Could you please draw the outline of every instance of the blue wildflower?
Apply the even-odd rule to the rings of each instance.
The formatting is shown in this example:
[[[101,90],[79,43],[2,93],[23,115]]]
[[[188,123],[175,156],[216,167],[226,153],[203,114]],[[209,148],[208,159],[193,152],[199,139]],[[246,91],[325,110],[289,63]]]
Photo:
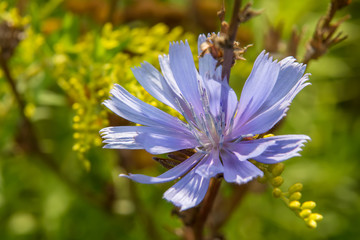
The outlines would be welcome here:
[[[276,62],[263,51],[257,58],[251,73],[245,84],[239,102],[233,89],[221,77],[221,66],[216,68],[217,61],[209,54],[199,59],[199,73],[195,66],[188,42],[170,43],[169,55],[159,56],[162,74],[146,61],[132,70],[139,83],[155,98],[176,110],[185,118],[185,122],[137,99],[118,84],[111,91],[112,97],[103,104],[118,115],[142,126],[128,126],[108,127],[101,130],[106,148],[129,149],[144,149],[152,154],[161,154],[186,149],[196,149],[195,154],[156,178],[139,174],[119,175],[141,183],[160,183],[182,178],[164,193],[164,198],[184,210],[198,205],[203,199],[208,189],[210,179],[221,173],[227,182],[242,184],[262,175],[264,173],[248,160],[252,159],[267,164],[277,163],[299,155],[302,146],[310,137],[303,135],[287,135],[258,138],[254,136],[268,131],[285,116],[289,106],[295,95],[307,85],[308,75],[304,75],[305,65],[296,62],[292,56]],[[200,44],[206,40],[206,35],[200,35],[198,42],[200,55]]]

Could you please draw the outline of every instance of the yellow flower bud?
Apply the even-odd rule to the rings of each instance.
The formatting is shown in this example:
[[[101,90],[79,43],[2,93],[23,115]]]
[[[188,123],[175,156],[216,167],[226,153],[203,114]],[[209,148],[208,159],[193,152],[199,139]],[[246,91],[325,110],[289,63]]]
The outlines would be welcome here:
[[[94,141],[94,145],[96,146],[100,146],[102,142],[100,138],[95,138]]]
[[[100,90],[97,92],[97,96],[100,97],[104,96],[106,93],[104,90]]]
[[[302,191],[303,187],[304,186],[300,183],[297,183],[293,185],[289,188],[289,193],[292,194],[290,193],[298,192]]]
[[[282,192],[280,188],[274,188],[272,194],[273,192],[273,196],[276,198],[277,198],[281,197],[282,193]]]
[[[69,82],[71,83],[69,84],[76,85],[78,84],[78,80],[76,78],[72,77]]]
[[[73,145],[73,149],[72,147],[73,151],[78,151],[80,148],[80,144],[76,143],[78,144]]]
[[[290,201],[297,200],[301,199],[302,194],[299,192],[294,192],[294,193],[290,195],[289,199]]]
[[[278,187],[282,185],[284,181],[282,177],[280,176],[278,176],[276,177],[271,180],[271,184],[275,187]]]
[[[303,203],[301,207],[303,209],[312,209],[316,207],[316,203],[313,201],[307,201]]]
[[[76,110],[80,108],[82,106],[78,103],[74,103],[72,106],[73,109]]]
[[[30,103],[26,104],[24,111],[25,116],[29,118],[33,117],[33,114],[34,116],[36,110],[36,106],[34,104]]]
[[[75,139],[79,139],[81,135],[79,134],[81,133],[75,132],[73,135],[74,140]]]
[[[90,171],[91,167],[91,164],[89,160],[85,159],[83,159],[83,162],[82,160],[85,169],[87,170],[85,171]]]
[[[86,146],[84,146],[80,148],[79,151],[79,152],[84,153],[87,151],[88,147]]]
[[[77,111],[78,116],[79,115],[83,115],[85,112],[84,108],[78,108]]]
[[[302,210],[299,214],[301,218],[306,218],[313,212],[309,209],[305,209],[303,210]]]
[[[73,122],[80,122],[81,119],[80,116],[76,115],[73,117]]]
[[[315,220],[309,219],[310,220],[306,221],[307,226],[313,229],[317,227],[317,222]]]
[[[297,209],[299,209],[301,205],[299,201],[292,201],[289,203],[289,207],[294,210]]]
[[[277,176],[281,175],[282,171],[283,173],[284,168],[284,164],[282,163],[278,163],[273,167],[272,172],[273,176]]]
[[[105,110],[101,110],[99,114],[101,117],[107,117],[107,111]]]
[[[319,221],[323,220],[323,216],[320,214],[316,213],[312,213],[311,215],[310,213],[309,219],[317,221]]]
[[[109,125],[109,121],[107,119],[103,119],[102,122],[103,125],[105,126]]]

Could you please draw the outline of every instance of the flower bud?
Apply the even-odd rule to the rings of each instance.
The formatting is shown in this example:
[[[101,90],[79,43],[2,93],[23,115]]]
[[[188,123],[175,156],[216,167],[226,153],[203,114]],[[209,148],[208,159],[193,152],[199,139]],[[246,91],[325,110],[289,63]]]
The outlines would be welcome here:
[[[302,210],[299,214],[301,218],[306,218],[313,212],[309,209],[305,209],[303,210]]]
[[[80,116],[76,115],[73,117],[73,122],[80,122],[81,119]]]
[[[297,209],[299,209],[301,204],[300,203],[299,201],[292,201],[289,203],[289,207],[294,210]]]
[[[317,222],[315,220],[309,219],[310,220],[306,221],[307,226],[313,229],[317,227]]]
[[[277,188],[274,188],[272,194],[273,192],[273,196],[276,198],[277,198],[281,197],[282,193],[281,189]]]
[[[312,213],[311,215],[310,213],[309,219],[317,221],[319,221],[323,220],[323,216],[320,214],[316,213]]]
[[[282,177],[280,176],[278,176],[276,177],[271,180],[271,184],[275,187],[278,187],[282,185],[284,181]]]
[[[277,176],[281,175],[282,171],[283,173],[284,168],[284,164],[282,163],[278,163],[273,167],[272,172],[273,176]]]
[[[297,183],[293,185],[289,188],[289,193],[291,194],[295,192],[299,192],[302,191],[303,187],[304,186],[300,183]]]
[[[73,151],[78,151],[80,148],[80,144],[79,143],[75,143],[77,144],[73,145],[73,149],[72,147]]]
[[[78,132],[75,132],[73,135],[74,140],[75,139],[79,139],[81,136],[82,135]]]
[[[101,139],[97,137],[97,139],[96,137],[93,141],[95,142],[93,142],[95,146],[100,146],[102,143]]]
[[[307,201],[303,203],[301,207],[301,209],[312,209],[316,207],[316,203],[313,201]]]
[[[294,193],[290,195],[289,199],[290,201],[297,200],[301,199],[302,194],[299,192],[294,192]]]

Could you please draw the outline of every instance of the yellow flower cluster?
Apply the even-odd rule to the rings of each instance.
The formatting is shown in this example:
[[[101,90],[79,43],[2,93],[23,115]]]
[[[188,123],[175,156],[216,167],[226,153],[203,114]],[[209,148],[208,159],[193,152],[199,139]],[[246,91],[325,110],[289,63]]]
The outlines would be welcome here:
[[[275,198],[279,198],[283,200],[288,207],[298,216],[305,221],[306,225],[311,228],[317,228],[317,223],[323,219],[322,215],[318,213],[313,213],[312,210],[316,207],[316,203],[313,201],[309,201],[301,202],[302,193],[303,185],[300,183],[293,184],[286,192],[282,191],[280,187],[284,183],[284,179],[281,175],[284,170],[285,166],[283,163],[271,164],[264,164],[254,161],[252,161],[258,168],[264,172],[264,176],[258,179],[259,182],[264,183],[268,182],[273,188],[272,194]],[[274,135],[270,134],[263,137],[269,137]]]
[[[131,68],[144,61],[146,61],[158,68],[158,55],[167,53],[170,41],[186,38],[193,49],[196,49],[195,45],[196,43],[194,35],[187,33],[183,33],[182,28],[175,28],[171,30],[164,24],[158,24],[152,27],[131,28],[124,26],[114,29],[110,23],[104,25],[100,34],[95,32],[90,32],[83,36],[81,41],[74,44],[68,44],[66,37],[55,46],[56,55],[53,58],[53,63],[55,67],[54,73],[58,78],[59,85],[63,88],[73,103],[73,107],[75,114],[73,118],[74,140],[73,150],[77,152],[79,157],[85,164],[86,168],[90,168],[90,164],[87,160],[85,154],[93,146],[97,146],[101,145],[101,140],[98,133],[101,128],[109,125],[108,118],[108,112],[100,104],[109,97],[109,92],[114,83],[118,83],[125,87],[128,91],[138,98],[167,112],[176,115],[175,111],[152,98],[138,83],[131,72]]]
[[[0,21],[5,21],[11,24],[12,27],[23,27],[27,25],[30,21],[30,19],[28,16],[22,17],[19,13],[17,8],[14,8],[8,9],[8,5],[7,2],[1,2],[0,5]]]
[[[43,69],[43,65],[39,62],[34,61],[34,59],[39,59],[39,49],[43,44],[44,40],[42,36],[34,32],[30,25],[30,16],[21,16],[17,8],[9,8],[8,3],[6,2],[0,2],[0,25],[4,22],[12,29],[18,29],[21,33],[21,40],[16,47],[15,51],[22,54],[13,54],[11,61],[11,74],[16,80],[18,85],[22,85],[21,91],[26,92],[29,87],[29,80],[37,74]],[[6,81],[0,81],[0,97],[2,100],[0,103],[0,118],[7,115],[12,108],[12,94]],[[32,118],[36,110],[36,106],[30,93],[27,97],[27,102],[24,110],[27,117]],[[0,79],[5,76],[0,67]],[[2,34],[5,39],[7,34]],[[0,48],[0,53],[4,50]]]

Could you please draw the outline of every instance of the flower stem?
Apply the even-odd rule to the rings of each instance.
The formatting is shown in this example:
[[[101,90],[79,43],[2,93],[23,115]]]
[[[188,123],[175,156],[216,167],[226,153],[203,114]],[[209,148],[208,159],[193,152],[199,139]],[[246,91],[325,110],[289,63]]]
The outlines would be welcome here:
[[[210,239],[214,239],[223,235],[219,231],[222,226],[228,221],[231,216],[240,205],[240,204],[249,190],[251,191],[254,182],[250,182],[248,183],[239,185],[235,184],[232,185],[233,191],[232,195],[229,197],[222,196],[222,195],[218,197],[214,205],[213,210],[210,215],[208,219],[208,225],[210,229]]]
[[[210,213],[217,195],[218,191],[220,187],[222,178],[211,178],[210,183],[208,190],[200,207],[196,209],[189,221],[185,222],[184,233],[184,239],[189,240],[200,240],[204,239],[204,227],[207,219]]]
[[[234,57],[234,52],[233,45],[236,38],[238,27],[240,23],[239,12],[241,4],[241,0],[235,0],[234,3],[233,11],[231,20],[228,32],[226,38],[226,42],[224,50],[224,61],[222,67],[222,79],[226,78],[226,81],[229,82],[230,73],[232,65],[233,65]]]

